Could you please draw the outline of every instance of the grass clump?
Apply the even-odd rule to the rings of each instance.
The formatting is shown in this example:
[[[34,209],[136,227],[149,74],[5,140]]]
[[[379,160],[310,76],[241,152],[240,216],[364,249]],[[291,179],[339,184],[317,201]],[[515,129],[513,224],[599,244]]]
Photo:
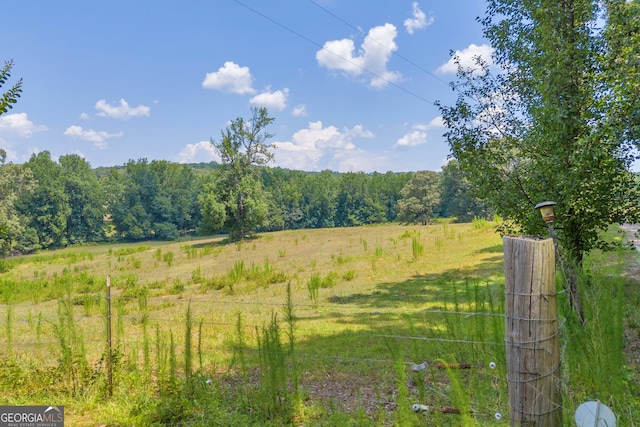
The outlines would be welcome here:
[[[424,246],[420,241],[419,236],[413,236],[412,239],[412,254],[414,261],[417,261],[420,257],[424,255]]]

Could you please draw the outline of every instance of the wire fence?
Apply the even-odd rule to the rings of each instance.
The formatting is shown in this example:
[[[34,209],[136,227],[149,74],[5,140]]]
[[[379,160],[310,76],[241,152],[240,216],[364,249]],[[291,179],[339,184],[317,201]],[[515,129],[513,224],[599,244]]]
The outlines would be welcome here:
[[[505,319],[503,301],[489,301],[484,294],[479,300],[477,292],[460,293],[449,307],[430,309],[337,303],[289,302],[289,308],[294,314],[292,328],[296,344],[295,358],[317,376],[318,370],[337,371],[366,376],[371,369],[391,373],[398,364],[405,367],[410,385],[425,387],[425,378],[432,384],[429,393],[413,393],[421,399],[410,407],[415,412],[451,414],[465,414],[498,424],[509,422],[503,415],[509,412],[506,394],[507,384],[505,348],[511,342],[505,335]],[[230,367],[241,341],[248,359],[257,359],[261,351],[257,342],[260,332],[269,326],[274,314],[280,318],[282,333],[286,330],[284,312],[287,302],[249,300],[207,294],[186,298],[178,296],[149,297],[143,294],[135,296],[111,296],[112,345],[132,363],[142,366],[155,350],[171,341],[173,350],[183,355],[188,345],[194,346],[202,373],[218,371],[220,366]],[[2,340],[5,355],[32,359],[46,365],[59,363],[62,346],[74,344],[61,342],[60,329],[66,327],[79,337],[76,342],[85,347],[85,357],[90,361],[102,360],[107,349],[107,297],[100,295],[89,295],[56,304],[50,302],[18,306],[0,305],[0,327],[4,332]],[[463,383],[469,404],[466,408],[453,407],[447,395],[451,388],[452,374]],[[367,400],[367,396],[353,397],[365,403],[394,406],[395,400]],[[520,318],[511,316],[510,320],[537,322],[558,321],[545,318]],[[188,344],[185,335],[187,321],[191,323],[190,333],[194,339]],[[541,340],[535,339],[526,344],[536,348]],[[70,316],[74,322],[63,327],[64,319]],[[483,396],[478,389],[480,383],[483,392],[492,391]],[[374,381],[382,376],[375,374]]]
[[[498,389],[505,387],[504,369],[504,313],[486,310],[470,311],[451,309],[417,309],[336,303],[316,303],[303,301],[290,305],[294,313],[295,359],[312,370],[343,371],[360,376],[372,369],[391,373],[399,363],[408,371],[410,384],[416,384],[416,377],[427,377],[444,390],[448,387],[447,378],[454,369],[467,381],[499,384]],[[273,314],[282,315],[286,303],[265,301],[245,301],[206,294],[189,299],[180,297],[115,296],[111,298],[112,340],[115,349],[142,367],[146,353],[172,339],[174,351],[183,354],[185,350],[186,311],[190,310],[194,348],[201,362],[203,375],[211,366],[229,364],[237,348],[238,334],[244,334],[244,351],[249,359],[257,359],[260,351],[255,338],[268,326]],[[107,300],[105,296],[90,295],[54,305],[50,302],[21,306],[0,305],[0,327],[6,332],[3,338],[5,353],[36,360],[45,365],[59,363],[62,343],[56,335],[69,311],[74,323],[68,326],[79,335],[81,344],[86,347],[86,358],[94,361],[104,357],[107,346]],[[500,422],[506,408],[489,401],[474,404],[475,410],[455,408],[448,400],[446,391],[440,391],[435,399],[427,396],[411,407],[415,412],[470,415]],[[361,396],[355,398],[362,404],[395,406],[394,400],[373,400]],[[479,335],[474,331],[482,326],[490,331]]]

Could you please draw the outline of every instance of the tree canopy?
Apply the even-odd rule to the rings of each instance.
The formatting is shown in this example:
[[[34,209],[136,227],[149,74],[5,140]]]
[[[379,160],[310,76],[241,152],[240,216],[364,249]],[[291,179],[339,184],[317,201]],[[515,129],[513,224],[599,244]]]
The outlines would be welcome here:
[[[29,193],[33,189],[34,183],[32,173],[19,165],[6,164],[7,153],[5,149],[0,148],[0,257],[9,253],[17,246],[19,237],[25,235],[26,225],[26,218],[20,215],[16,207],[16,202],[21,194]],[[3,93],[0,99],[0,115],[6,113],[17,101],[22,91],[22,80],[18,80],[7,92]],[[0,71],[0,88],[10,79],[13,62],[8,61]]]
[[[481,21],[485,34],[495,50],[492,56],[495,66],[478,57],[474,68],[464,68],[457,57],[458,81],[452,84],[459,94],[454,106],[439,105],[447,130],[445,134],[453,155],[476,190],[505,220],[501,231],[540,235],[544,233],[544,225],[534,207],[539,201],[557,201],[555,221],[560,249],[567,263],[571,302],[582,320],[576,270],[580,269],[584,255],[594,247],[607,247],[599,233],[613,223],[636,222],[640,219],[639,209],[640,191],[630,169],[639,140],[637,87],[639,83],[638,45],[629,44],[629,37],[638,40],[638,2],[621,0],[538,0],[533,2],[518,0],[489,0],[486,15]]]
[[[400,192],[401,197],[398,201],[398,214],[397,219],[402,222],[411,223],[420,223],[425,224],[434,217],[440,204],[440,197],[442,189],[442,183],[441,178],[436,172],[428,171],[418,171],[403,188]]]
[[[207,188],[209,192],[200,196],[201,211],[204,220],[209,222],[203,225],[203,229],[214,230],[220,222],[229,233],[232,240],[243,240],[266,222],[269,203],[258,173],[258,167],[266,165],[274,156],[266,142],[272,135],[265,130],[275,119],[268,116],[267,108],[253,108],[251,117],[248,121],[240,117],[232,121],[222,133],[221,141],[211,141],[222,161],[221,169],[213,172],[215,176]]]
[[[464,69],[458,61],[458,81],[453,84],[459,95],[454,106],[439,105],[448,130],[445,135],[462,170],[476,190],[506,220],[504,232],[519,231],[528,234],[542,234],[545,226],[533,206],[548,199],[557,202],[556,213],[557,236],[569,259],[579,266],[585,253],[594,247],[604,245],[598,233],[610,224],[638,220],[638,188],[629,169],[634,158],[632,148],[638,144],[637,100],[628,89],[638,85],[637,55],[633,66],[623,60],[621,66],[616,59],[622,56],[631,60],[629,49],[638,51],[637,45],[630,46],[623,35],[628,30],[637,35],[638,11],[637,2],[614,0],[604,2],[602,12],[596,0],[573,0],[569,1],[541,0],[533,2],[505,0],[489,0],[486,17],[481,20],[485,34],[495,49],[493,57],[496,67],[476,57],[476,67]],[[604,31],[596,28],[600,11],[606,15]],[[631,14],[635,19],[622,22],[620,15]],[[625,73],[624,85],[617,79]]]

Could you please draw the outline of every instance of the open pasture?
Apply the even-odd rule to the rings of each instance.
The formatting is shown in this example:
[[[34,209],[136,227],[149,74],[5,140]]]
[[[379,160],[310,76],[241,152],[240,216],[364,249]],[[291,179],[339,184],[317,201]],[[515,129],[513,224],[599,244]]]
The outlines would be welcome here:
[[[508,423],[505,370],[502,242],[490,222],[476,221],[470,224],[440,223],[422,227],[397,225],[273,232],[242,243],[226,243],[219,237],[165,243],[151,242],[73,248],[3,261],[0,279],[0,316],[3,326],[0,397],[5,404],[64,405],[69,425],[494,425]],[[112,384],[108,382],[107,308],[107,276],[111,285]]]

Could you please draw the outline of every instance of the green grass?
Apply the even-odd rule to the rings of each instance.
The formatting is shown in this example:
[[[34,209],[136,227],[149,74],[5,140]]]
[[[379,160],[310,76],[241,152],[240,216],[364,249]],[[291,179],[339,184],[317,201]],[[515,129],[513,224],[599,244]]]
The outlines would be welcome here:
[[[4,323],[0,361],[0,399],[7,404],[63,404],[69,425],[252,425],[495,425],[494,413],[499,412],[508,420],[504,343],[502,242],[489,223],[439,224],[422,227],[392,225],[349,228],[273,232],[241,245],[223,243],[219,238],[167,243],[82,247],[92,256],[67,257],[54,253],[22,258],[0,274],[0,321]],[[628,253],[612,258],[598,253],[589,259],[589,287],[585,287],[585,306],[594,307],[593,299],[608,299],[586,313],[599,326],[575,332],[568,317],[565,373],[565,420],[582,399],[595,398],[614,403],[624,422],[637,422],[639,409],[633,398],[635,373],[621,352],[606,355],[607,348],[620,348],[621,317],[614,307],[630,302],[627,280],[608,286],[611,275],[617,278]],[[114,396],[108,400],[106,390],[105,282],[111,275],[114,351]],[[434,411],[415,413],[409,409],[415,402],[435,408],[460,408],[462,416]],[[472,369],[439,369],[437,363],[470,364]],[[624,381],[601,384],[608,376],[621,374]],[[425,362],[429,368],[414,373],[410,367]],[[627,326],[639,330],[637,315]],[[126,262],[135,253],[136,264]]]

